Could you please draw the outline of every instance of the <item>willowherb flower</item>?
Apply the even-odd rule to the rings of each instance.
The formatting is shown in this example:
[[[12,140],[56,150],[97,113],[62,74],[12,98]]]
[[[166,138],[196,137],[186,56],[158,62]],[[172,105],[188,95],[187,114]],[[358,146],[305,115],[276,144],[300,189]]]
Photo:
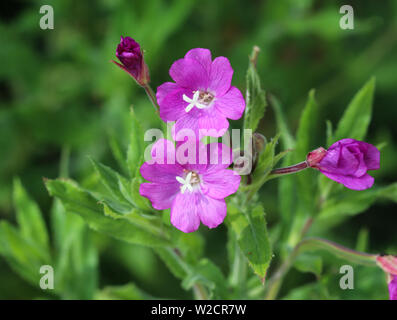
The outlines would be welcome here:
[[[201,222],[210,228],[216,227],[223,222],[226,215],[226,204],[224,198],[236,192],[239,186],[241,178],[234,171],[226,168],[232,163],[231,149],[220,143],[213,143],[206,145],[198,142],[193,144],[187,141],[188,149],[194,153],[185,160],[185,145],[178,145],[176,150],[171,140],[159,139],[152,148],[152,161],[145,162],[140,169],[142,176],[151,183],[141,183],[140,194],[150,200],[154,208],[160,210],[171,208],[171,223],[178,229],[186,233],[197,230]]]
[[[327,150],[319,148],[309,153],[306,161],[309,166],[317,169],[330,179],[342,184],[346,187],[355,190],[363,190],[372,187],[375,179],[366,172],[369,170],[377,170],[380,166],[380,152],[376,147],[368,143],[351,139],[342,139],[331,145]]]
[[[130,37],[125,37],[121,36],[121,40],[117,47],[116,52],[116,57],[120,60],[121,64],[113,60],[114,63],[127,72],[134,78],[139,85],[144,86],[149,83],[150,79],[148,69],[143,57],[143,54],[140,46],[135,40]]]
[[[386,272],[386,273],[388,277],[388,286],[389,290],[390,300],[397,300],[397,257],[390,255],[381,255],[383,256],[378,256],[376,260],[379,267]]]
[[[231,85],[233,70],[228,59],[224,57],[218,57],[212,60],[211,53],[208,49],[197,48],[191,50],[186,53],[185,57],[174,62],[169,71],[171,77],[175,82],[167,82],[158,87],[156,96],[160,109],[160,117],[165,121],[176,121],[174,128],[174,134],[178,133],[181,129],[191,129],[195,133],[197,138],[200,129],[202,135],[217,137],[224,135],[229,125],[227,118],[234,120],[240,119],[245,108],[245,101],[239,89]]]

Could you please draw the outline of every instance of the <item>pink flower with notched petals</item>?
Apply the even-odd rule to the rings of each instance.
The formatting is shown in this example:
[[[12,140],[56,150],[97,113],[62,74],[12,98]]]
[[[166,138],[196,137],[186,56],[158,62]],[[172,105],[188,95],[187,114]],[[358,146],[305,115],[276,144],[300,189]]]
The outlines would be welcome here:
[[[331,145],[327,150],[319,148],[309,153],[306,161],[310,167],[318,169],[326,176],[350,189],[357,190],[363,190],[372,187],[375,179],[366,172],[369,170],[377,170],[380,166],[380,152],[376,147],[368,143],[351,139],[342,139]]]
[[[229,124],[227,118],[234,120],[240,119],[245,108],[245,102],[240,90],[231,85],[233,70],[228,59],[224,57],[218,57],[212,60],[211,53],[208,49],[197,48],[188,51],[185,57],[174,62],[169,71],[171,77],[175,82],[167,82],[158,87],[156,96],[160,109],[160,117],[165,121],[176,121],[174,129],[176,133],[182,129],[192,129],[198,138],[199,129],[201,133],[200,137],[205,135],[216,137],[222,136],[228,128]]]
[[[210,228],[214,228],[223,222],[227,210],[224,198],[236,192],[240,183],[240,176],[232,170],[227,169],[232,161],[230,148],[220,143],[212,143],[207,145],[197,142],[193,147],[196,152],[185,161],[178,150],[182,145],[175,149],[174,145],[170,140],[161,139],[154,144],[152,151],[152,162],[146,162],[141,166],[140,171],[143,177],[150,182],[141,184],[140,189],[140,194],[149,199],[155,209],[160,210],[171,208],[171,223],[178,229],[186,233],[192,232],[197,230],[201,222]]]

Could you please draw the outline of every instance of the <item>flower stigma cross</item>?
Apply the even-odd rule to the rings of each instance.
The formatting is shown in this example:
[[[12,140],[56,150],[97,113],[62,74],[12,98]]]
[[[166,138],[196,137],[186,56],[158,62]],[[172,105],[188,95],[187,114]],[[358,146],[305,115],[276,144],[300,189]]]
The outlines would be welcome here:
[[[201,104],[199,101],[199,97],[200,93],[197,89],[194,94],[192,99],[187,96],[184,93],[183,95],[183,99],[184,101],[189,103],[185,109],[186,113],[187,112],[191,111],[194,107],[196,107],[200,109],[203,109],[207,107],[205,104]]]

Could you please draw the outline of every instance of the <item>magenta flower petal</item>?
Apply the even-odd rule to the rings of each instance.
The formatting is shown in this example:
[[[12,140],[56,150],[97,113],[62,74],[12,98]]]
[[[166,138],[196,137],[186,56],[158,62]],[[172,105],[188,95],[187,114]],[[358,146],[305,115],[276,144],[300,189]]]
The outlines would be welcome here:
[[[188,59],[193,59],[197,61],[208,73],[209,74],[211,69],[212,59],[210,50],[202,48],[197,48],[189,50],[184,57]]]
[[[197,230],[200,224],[200,219],[198,214],[199,208],[200,210],[199,204],[200,204],[196,193],[178,193],[174,200],[172,204],[171,211],[170,219],[172,224],[178,229],[186,233],[193,232]]]
[[[139,191],[141,196],[148,198],[151,202],[153,207],[157,210],[164,210],[170,208],[176,196],[179,192],[179,184],[177,183],[168,184],[148,183],[141,183]]]
[[[209,89],[216,94],[217,97],[220,97],[226,93],[230,89],[233,74],[233,70],[228,59],[224,57],[217,57],[212,63],[211,67]]]
[[[380,151],[374,146],[368,143],[362,143],[362,146],[364,150],[365,148],[365,153],[364,160],[368,170],[378,170],[380,167]]]
[[[199,120],[200,138],[203,136],[219,137],[223,136],[229,127],[229,123],[225,117],[216,110],[214,109],[211,113],[207,113],[201,116]]]
[[[149,164],[145,162],[140,168],[140,172],[143,178],[151,182],[162,183],[166,184],[169,183],[176,183],[175,176],[181,175],[183,171],[183,167],[178,164],[159,164],[155,163],[153,164]]]
[[[211,61],[211,52],[207,49],[197,48],[189,51],[184,58],[174,62],[170,69],[170,75],[175,82],[175,87],[167,83],[157,88],[157,99],[160,109],[160,117],[165,121],[177,121],[173,129],[174,135],[183,129],[191,129],[196,135],[196,139],[201,139],[209,130],[216,131],[208,136],[218,137],[224,134],[228,127],[228,123],[227,118],[235,120],[239,119],[242,115],[245,108],[245,101],[240,91],[235,87],[231,87],[231,82],[233,74],[233,70],[228,59],[224,57],[219,57]],[[199,135],[199,129],[203,129],[203,133]]]
[[[220,143],[211,143],[206,145],[208,158],[207,163],[208,163],[207,168],[207,172],[217,171],[220,170],[225,169],[230,166],[233,161],[233,154],[231,148],[224,144]]]
[[[229,119],[236,120],[241,118],[243,114],[245,107],[245,102],[244,98],[239,89],[232,86],[228,92],[222,96],[216,99],[214,103],[219,112]]]
[[[165,139],[158,139],[153,145],[151,150],[151,154],[152,160],[150,163],[165,164],[169,165],[170,164],[175,164],[175,148],[174,143],[169,140]]]
[[[241,178],[231,170],[226,169],[232,161],[232,151],[225,145],[218,143],[204,144],[196,140],[192,140],[188,137],[187,139],[177,143],[177,147],[170,141],[161,139],[154,144],[151,151],[152,160],[144,163],[140,169],[143,177],[153,183],[142,183],[140,189],[140,194],[150,200],[154,208],[160,210],[171,208],[171,222],[175,227],[184,232],[194,232],[199,226],[200,220],[206,225],[211,228],[218,226],[224,219],[226,215],[226,206],[224,198],[237,191]],[[173,159],[174,163],[165,163]]]
[[[187,103],[181,103],[183,95],[191,95],[191,89],[180,88],[175,84],[177,88],[172,90],[172,91],[165,95],[165,91],[170,88],[167,86],[166,88],[162,88],[164,84],[158,88],[156,96],[157,96],[157,100],[160,105],[161,102],[160,116],[162,120],[167,121],[175,121],[182,117],[186,115],[185,106],[186,108]]]
[[[193,90],[207,90],[209,83],[209,77],[208,73],[205,69],[202,64],[198,63],[197,64],[197,60],[184,58],[185,59],[180,59],[174,62],[169,71],[171,77],[176,83],[179,87],[189,88]]]
[[[234,193],[238,190],[240,184],[241,178],[237,173],[232,170],[224,169],[216,170],[204,173],[202,177],[203,179],[203,183],[202,190],[205,195],[215,199],[223,199],[228,196]]]
[[[348,176],[344,176],[339,174],[333,174],[328,172],[322,171],[320,168],[320,170],[324,175],[333,180],[344,185],[346,187],[353,190],[364,190],[372,187],[374,182],[374,178],[368,174],[366,174],[361,177]]]
[[[397,300],[397,276],[394,276],[392,280],[389,284],[388,286],[389,290],[390,300]]]
[[[165,82],[157,88],[156,98],[158,103],[161,104],[165,101],[165,97],[173,91],[180,88],[176,83],[170,82]]]
[[[198,214],[200,219],[203,224],[210,228],[214,228],[218,226],[223,222],[225,217],[226,217],[227,211],[225,200],[221,199],[221,200],[214,199],[210,197],[206,197],[202,196],[200,199],[200,204]]]
[[[174,139],[178,141],[180,141],[185,134],[191,135],[192,133],[195,138],[199,137],[199,123],[194,115],[189,113],[187,113],[177,120],[172,129],[172,134]]]

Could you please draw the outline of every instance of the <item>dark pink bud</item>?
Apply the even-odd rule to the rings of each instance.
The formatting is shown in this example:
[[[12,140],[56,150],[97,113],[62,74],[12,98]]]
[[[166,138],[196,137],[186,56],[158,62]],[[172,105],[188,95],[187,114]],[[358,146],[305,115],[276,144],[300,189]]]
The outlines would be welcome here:
[[[306,161],[309,167],[316,168],[318,168],[318,165],[325,156],[327,153],[327,152],[324,148],[320,147],[308,153]]]
[[[116,55],[122,64],[112,61],[116,64],[121,68],[130,74],[136,81],[140,86],[145,86],[150,80],[148,69],[146,64],[144,61],[143,54],[139,44],[133,39],[129,37],[125,37],[121,36],[121,40],[117,47],[116,51]]]

